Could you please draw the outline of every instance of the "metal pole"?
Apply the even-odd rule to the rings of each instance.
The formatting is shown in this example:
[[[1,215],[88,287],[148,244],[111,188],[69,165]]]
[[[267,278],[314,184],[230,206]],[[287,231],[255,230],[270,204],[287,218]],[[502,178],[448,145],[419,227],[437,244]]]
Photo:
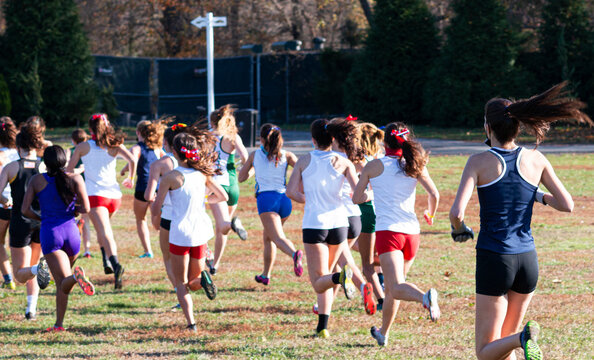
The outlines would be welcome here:
[[[206,29],[207,62],[207,80],[208,102],[207,111],[208,109],[208,118],[210,119],[210,114],[215,111],[214,90],[214,48],[213,13],[209,12],[207,15],[207,19],[208,23]]]
[[[260,63],[261,65],[260,59],[261,55],[257,54],[256,60],[256,64],[257,90],[257,99],[258,121],[258,128],[260,125],[261,121],[261,68]]]
[[[250,57],[250,108],[253,109],[255,105],[254,100],[255,96],[254,95],[254,66],[255,62],[254,57],[252,54]]]
[[[285,71],[286,91],[286,118],[285,123],[289,124],[289,117],[290,119],[289,112],[289,105],[290,107],[289,94],[289,56],[287,53],[285,56]]]

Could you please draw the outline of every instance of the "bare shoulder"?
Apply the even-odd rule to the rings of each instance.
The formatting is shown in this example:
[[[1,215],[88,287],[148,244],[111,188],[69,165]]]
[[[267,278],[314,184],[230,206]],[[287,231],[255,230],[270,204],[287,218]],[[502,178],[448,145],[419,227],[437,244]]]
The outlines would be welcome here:
[[[306,168],[309,164],[311,160],[311,155],[308,153],[298,158],[297,162],[295,166],[296,169],[300,169],[302,170]]]

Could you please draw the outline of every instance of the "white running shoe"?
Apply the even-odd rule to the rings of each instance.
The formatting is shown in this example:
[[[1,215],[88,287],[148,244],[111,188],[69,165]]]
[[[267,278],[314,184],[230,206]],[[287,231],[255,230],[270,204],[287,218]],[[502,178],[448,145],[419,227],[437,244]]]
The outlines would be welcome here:
[[[377,341],[377,342],[379,346],[386,346],[388,339],[386,336],[382,335],[379,329],[374,326],[370,329],[371,336]]]
[[[424,294],[423,299],[423,307],[429,310],[431,321],[435,322],[439,319],[440,315],[440,311],[439,306],[437,301],[438,295],[437,291],[432,287],[428,292]]]

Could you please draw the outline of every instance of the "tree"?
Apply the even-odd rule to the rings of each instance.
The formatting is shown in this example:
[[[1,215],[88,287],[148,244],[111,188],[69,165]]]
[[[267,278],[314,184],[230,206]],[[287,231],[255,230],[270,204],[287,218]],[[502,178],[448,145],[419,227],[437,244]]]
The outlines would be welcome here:
[[[6,19],[6,31],[2,39],[3,67],[5,74],[10,74],[8,81],[13,97],[13,116],[18,119],[23,119],[31,115],[42,115],[51,125],[68,125],[76,123],[76,119],[85,118],[91,113],[95,104],[95,86],[93,82],[93,63],[78,15],[76,4],[71,0],[51,0],[40,2],[33,0],[5,0],[4,11]]]
[[[486,101],[495,96],[522,96],[530,91],[517,84],[524,84],[523,73],[513,66],[521,44],[517,32],[508,24],[504,7],[499,0],[476,1],[472,0],[454,0],[452,4],[455,15],[446,31],[447,40],[443,48],[442,53],[431,72],[425,91],[425,117],[433,119],[432,123],[442,126],[480,126],[483,122],[483,108]]]
[[[1,73],[0,75],[0,117],[2,116],[6,116],[10,115],[11,111],[11,101],[8,86],[3,75]]]
[[[438,38],[433,18],[423,0],[379,0],[375,3],[373,20],[364,49],[357,58],[344,88],[345,106],[349,112],[365,120],[382,124],[393,121],[419,122],[424,121],[421,117],[423,87],[429,70],[438,54]]]

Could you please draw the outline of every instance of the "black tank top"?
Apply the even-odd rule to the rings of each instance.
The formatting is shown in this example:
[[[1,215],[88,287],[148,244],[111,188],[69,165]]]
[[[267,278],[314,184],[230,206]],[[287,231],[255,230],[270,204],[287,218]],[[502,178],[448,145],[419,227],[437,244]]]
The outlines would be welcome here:
[[[19,165],[19,169],[15,178],[10,184],[11,192],[11,196],[13,200],[13,205],[10,224],[12,228],[14,226],[24,225],[30,227],[31,229],[40,226],[40,222],[29,218],[22,215],[21,208],[26,190],[33,176],[40,173],[39,168],[41,160],[20,159],[16,161]],[[37,198],[35,198],[32,204],[32,208],[36,213],[40,214],[40,208]]]

